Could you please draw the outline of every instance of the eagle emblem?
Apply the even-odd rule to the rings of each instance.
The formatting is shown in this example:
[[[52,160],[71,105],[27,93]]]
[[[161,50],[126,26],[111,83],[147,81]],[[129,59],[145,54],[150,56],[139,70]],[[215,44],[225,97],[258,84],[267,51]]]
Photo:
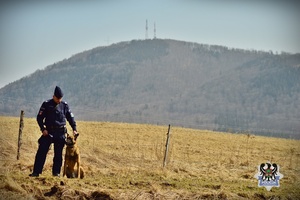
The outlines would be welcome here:
[[[258,166],[258,173],[256,173],[254,177],[258,179],[258,186],[260,187],[264,187],[269,191],[270,191],[272,187],[280,187],[279,180],[284,177],[282,176],[284,175],[279,172],[279,165],[278,165],[275,163],[265,162],[267,163],[263,163]]]

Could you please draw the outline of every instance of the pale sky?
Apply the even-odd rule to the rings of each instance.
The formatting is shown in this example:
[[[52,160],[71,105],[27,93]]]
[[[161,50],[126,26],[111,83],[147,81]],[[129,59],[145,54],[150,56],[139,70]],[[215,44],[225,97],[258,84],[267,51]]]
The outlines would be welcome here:
[[[31,74],[38,69],[43,69],[47,66],[60,61],[82,51],[91,49],[98,46],[105,46],[124,41],[129,41],[137,39],[145,39],[145,32],[146,20],[148,20],[148,39],[153,38],[154,23],[156,23],[156,37],[163,39],[172,39],[205,44],[221,45],[233,48],[249,49],[278,52],[300,53],[300,1],[284,0],[147,0],[57,0],[21,1],[11,0],[5,2],[1,1],[0,6],[0,88],[23,77]]]

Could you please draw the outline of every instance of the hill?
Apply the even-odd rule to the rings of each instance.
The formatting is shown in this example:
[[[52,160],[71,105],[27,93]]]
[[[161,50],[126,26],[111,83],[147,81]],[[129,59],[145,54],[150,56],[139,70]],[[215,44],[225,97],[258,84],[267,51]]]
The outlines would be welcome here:
[[[77,119],[84,120],[107,121],[158,124],[170,124],[180,126],[221,131],[238,132],[248,132],[265,135],[300,139],[300,109],[299,105],[300,97],[300,54],[276,54],[252,50],[230,49],[226,47],[171,40],[155,39],[151,40],[136,40],[119,43],[104,47],[98,47],[75,55],[69,58],[49,66],[0,89],[0,115],[18,116],[21,109],[25,111],[27,117],[34,117],[43,101],[52,97],[54,87],[59,84],[65,92],[65,97],[75,114]]]
[[[37,178],[27,177],[32,170],[34,158],[38,145],[37,141],[41,134],[34,118],[25,118],[20,155],[20,159],[16,161],[19,126],[19,119],[12,117],[0,117],[0,130],[1,134],[0,141],[0,199],[72,199],[148,199],[298,199],[300,195],[300,140],[295,140],[265,137],[246,134],[234,134],[191,129],[176,127],[171,127],[170,146],[166,168],[162,168],[166,139],[167,126],[103,122],[88,122],[78,121],[78,129],[80,133],[78,144],[81,154],[81,161],[86,174],[85,179],[78,179],[56,178],[51,175],[53,152],[53,148],[49,151],[43,174]],[[253,177],[257,172],[257,166],[267,161],[278,164],[284,177],[280,181],[280,187],[268,191],[264,188],[258,188],[258,180]]]

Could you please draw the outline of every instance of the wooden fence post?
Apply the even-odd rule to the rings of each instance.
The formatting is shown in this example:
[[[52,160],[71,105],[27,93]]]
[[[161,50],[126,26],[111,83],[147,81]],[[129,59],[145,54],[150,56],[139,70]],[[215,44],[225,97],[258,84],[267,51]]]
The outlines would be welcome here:
[[[23,119],[24,115],[24,111],[22,110],[21,109],[20,120],[19,131],[18,144],[17,159],[18,161],[20,157],[20,150],[22,142],[22,132],[24,125]]]
[[[167,162],[167,156],[169,147],[170,137],[170,123],[169,125],[167,134],[166,147],[164,157],[163,167],[165,167]]]

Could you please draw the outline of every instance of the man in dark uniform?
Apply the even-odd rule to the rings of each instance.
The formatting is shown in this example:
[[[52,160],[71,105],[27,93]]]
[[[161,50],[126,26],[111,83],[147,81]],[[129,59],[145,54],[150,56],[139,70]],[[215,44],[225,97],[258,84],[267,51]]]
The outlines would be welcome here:
[[[73,130],[73,135],[77,134],[76,123],[73,115],[67,103],[62,101],[63,93],[60,87],[56,86],[54,93],[53,98],[47,101],[43,102],[41,107],[37,116],[37,122],[43,135],[38,139],[39,146],[36,154],[33,171],[29,176],[34,177],[38,177],[42,172],[43,168],[50,145],[54,142],[54,154],[52,172],[53,176],[60,176],[60,174],[62,163],[62,153],[65,143],[66,124],[66,120],[68,121]]]

